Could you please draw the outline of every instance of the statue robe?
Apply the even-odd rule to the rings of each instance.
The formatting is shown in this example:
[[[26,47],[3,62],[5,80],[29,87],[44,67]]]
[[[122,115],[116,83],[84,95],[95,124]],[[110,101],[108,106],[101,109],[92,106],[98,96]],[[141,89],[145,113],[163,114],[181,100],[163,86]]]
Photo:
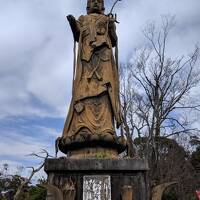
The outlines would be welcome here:
[[[63,132],[63,137],[70,137],[85,131],[94,134],[99,134],[106,133],[115,134],[114,121],[116,121],[118,127],[121,123],[121,116],[119,96],[119,79],[118,72],[112,50],[113,43],[108,24],[109,17],[101,14],[90,14],[85,16],[81,16],[77,22],[77,26],[80,30],[78,51],[77,62],[73,87],[73,94],[71,103]]]

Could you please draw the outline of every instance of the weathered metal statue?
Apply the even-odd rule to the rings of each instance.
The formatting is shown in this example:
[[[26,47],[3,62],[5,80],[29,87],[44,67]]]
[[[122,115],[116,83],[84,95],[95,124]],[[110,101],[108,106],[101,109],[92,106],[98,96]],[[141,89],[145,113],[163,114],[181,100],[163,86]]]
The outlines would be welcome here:
[[[72,95],[71,103],[62,136],[59,140],[59,147],[62,152],[71,154],[71,156],[80,154],[80,152],[89,151],[84,148],[90,148],[91,154],[95,153],[95,149],[91,150],[91,147],[94,147],[100,151],[101,148],[105,148],[110,149],[111,154],[117,154],[125,148],[125,144],[123,138],[119,138],[116,136],[115,127],[119,128],[122,121],[119,96],[119,79],[117,63],[117,41],[116,28],[115,24],[116,20],[112,14],[106,15],[104,13],[104,0],[88,0],[87,5],[87,15],[81,15],[77,21],[72,15],[68,15],[67,17],[73,33],[74,41],[78,42],[78,50],[77,61],[74,67],[74,71]],[[113,47],[116,47],[116,53],[114,58],[113,51]]]

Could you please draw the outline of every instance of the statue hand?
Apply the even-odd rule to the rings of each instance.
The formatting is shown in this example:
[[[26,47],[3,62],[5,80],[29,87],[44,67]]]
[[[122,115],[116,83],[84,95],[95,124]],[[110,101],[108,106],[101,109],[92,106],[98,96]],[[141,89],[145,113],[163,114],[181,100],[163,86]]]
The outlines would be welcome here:
[[[68,15],[67,18],[69,22],[70,23],[74,23],[72,22],[76,21],[75,17],[72,15]]]

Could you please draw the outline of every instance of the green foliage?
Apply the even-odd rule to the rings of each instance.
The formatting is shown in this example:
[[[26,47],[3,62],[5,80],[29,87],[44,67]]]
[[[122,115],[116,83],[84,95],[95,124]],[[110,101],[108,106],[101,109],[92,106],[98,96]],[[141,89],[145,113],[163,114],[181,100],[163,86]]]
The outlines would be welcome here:
[[[10,194],[11,192],[13,196],[16,192],[19,186],[20,184],[21,186],[21,181],[25,180],[21,177],[17,175],[10,176],[8,177],[4,177],[3,174],[0,180],[0,191],[10,191]]]
[[[96,152],[96,157],[97,159],[101,159],[112,158],[112,155],[108,153],[104,152],[98,152],[97,154]]]
[[[198,146],[196,150],[196,151],[193,152],[191,158],[191,162],[195,169],[200,168],[200,146]]]
[[[162,200],[178,200],[177,196],[173,196],[173,195],[169,193],[170,194],[164,194],[162,198]]]
[[[177,193],[174,187],[172,188],[170,188],[165,191],[163,195],[162,200],[178,200]]]
[[[29,190],[29,196],[30,200],[45,200],[46,198],[46,193],[47,193],[46,189],[39,186],[32,186]]]
[[[192,195],[194,196],[191,196],[191,200],[197,200],[197,199],[196,195]]]

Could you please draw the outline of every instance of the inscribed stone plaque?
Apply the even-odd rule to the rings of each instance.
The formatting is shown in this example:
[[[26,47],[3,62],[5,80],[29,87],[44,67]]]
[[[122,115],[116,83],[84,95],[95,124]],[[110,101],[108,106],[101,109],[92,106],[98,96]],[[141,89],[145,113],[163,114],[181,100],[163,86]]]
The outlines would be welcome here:
[[[111,200],[111,185],[110,176],[102,175],[103,176],[98,175],[99,176],[95,175],[91,176],[84,176],[83,185],[83,200]]]

